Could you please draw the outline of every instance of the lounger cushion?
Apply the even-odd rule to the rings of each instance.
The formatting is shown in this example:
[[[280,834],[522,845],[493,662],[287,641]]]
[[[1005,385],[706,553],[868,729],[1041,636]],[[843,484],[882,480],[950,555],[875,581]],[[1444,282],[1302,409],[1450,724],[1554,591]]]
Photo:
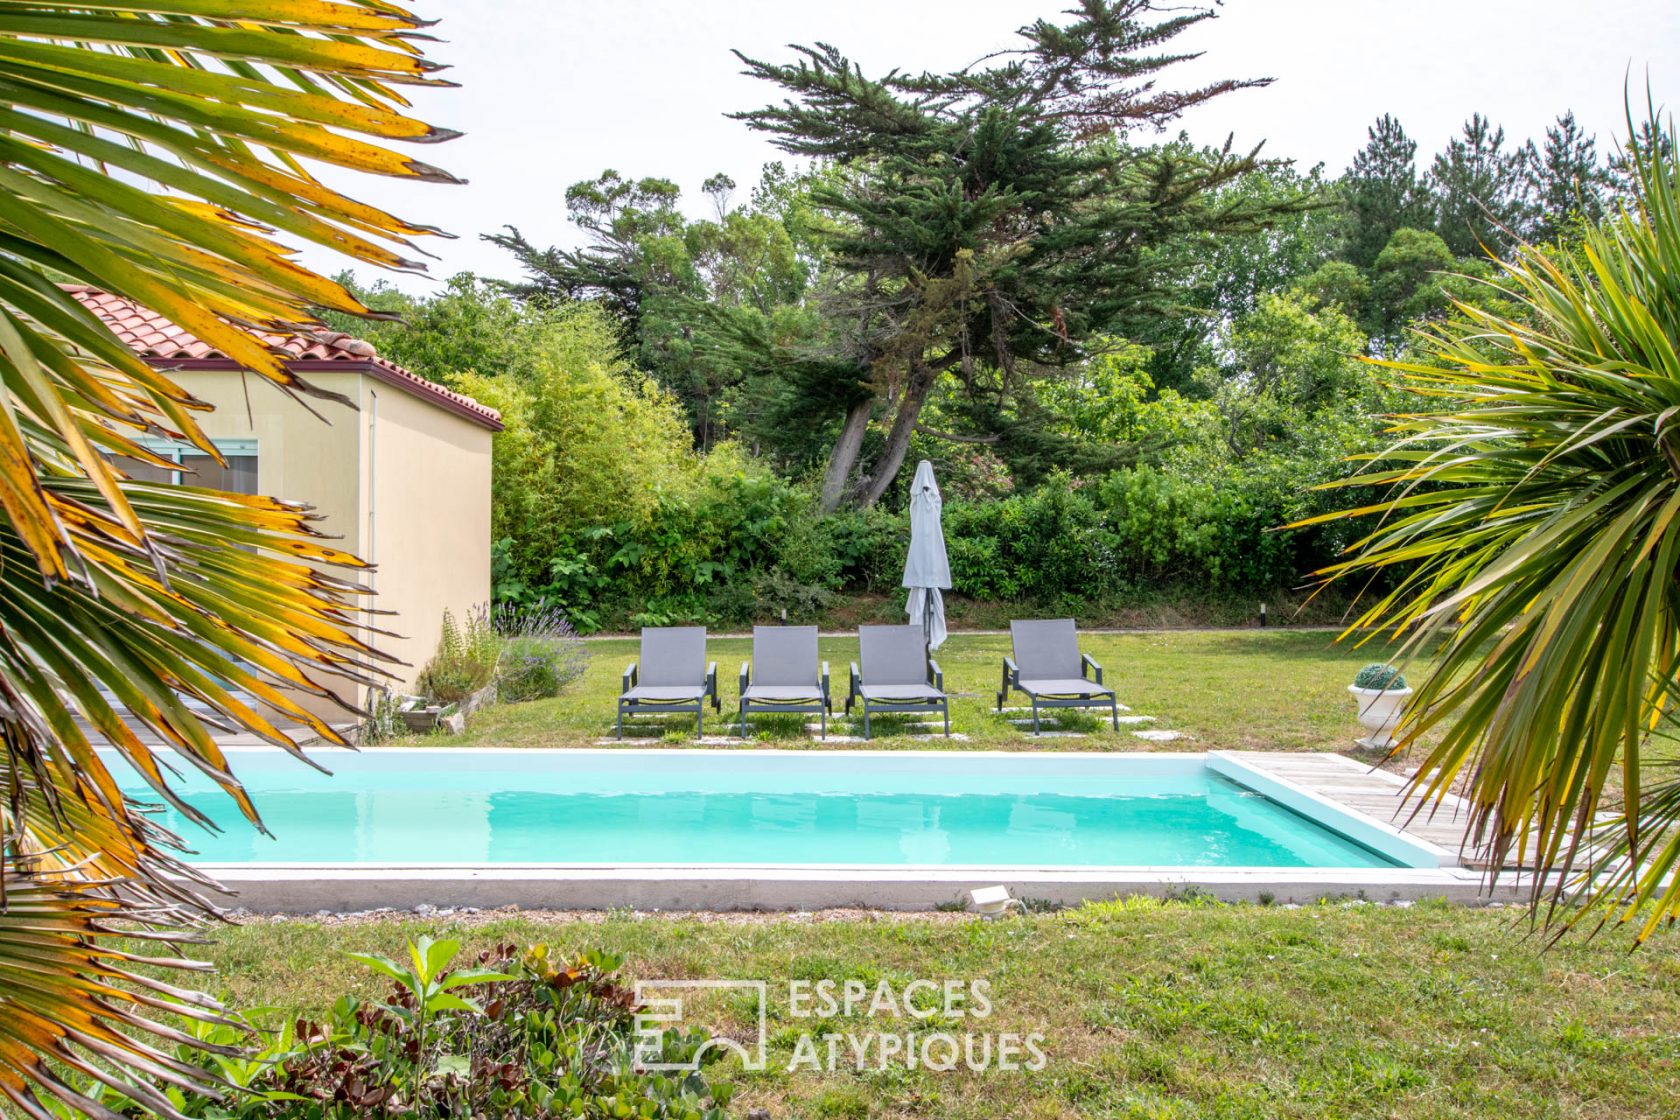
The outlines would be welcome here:
[[[754,685],[802,687],[809,696],[820,680],[818,633],[816,626],[766,626],[754,628],[751,674]]]
[[[822,699],[820,687],[810,685],[794,686],[751,684],[742,695],[744,700],[771,703],[780,703],[817,702]]]
[[[863,681],[876,686],[911,686],[930,689],[927,640],[922,627],[915,625],[869,625],[859,627],[860,653],[860,668]]]
[[[929,685],[911,685],[907,684],[881,685],[864,684],[860,686],[862,695],[869,700],[895,703],[925,700],[941,700],[945,698],[945,694]]]
[[[1113,690],[1088,680],[1072,678],[1038,680],[1024,679],[1019,681],[1019,688],[1026,693],[1052,697],[1071,696],[1111,696]]]
[[[1060,681],[1079,677],[1081,661],[1075,622],[1071,619],[1051,619],[1047,620],[1017,620],[1011,622],[1013,653],[1021,676],[1025,678]]]
[[[704,687],[678,686],[637,685],[622,694],[622,699],[642,702],[665,703],[696,700],[704,696]]]

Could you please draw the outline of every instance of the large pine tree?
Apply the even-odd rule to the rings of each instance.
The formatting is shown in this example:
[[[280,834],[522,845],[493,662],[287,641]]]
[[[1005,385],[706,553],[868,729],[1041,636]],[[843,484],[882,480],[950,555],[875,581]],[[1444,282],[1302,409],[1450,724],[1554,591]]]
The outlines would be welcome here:
[[[1416,145],[1395,117],[1385,114],[1369,128],[1366,146],[1355,156],[1340,184],[1344,222],[1341,257],[1362,268],[1371,268],[1396,230],[1404,227],[1427,229],[1434,226],[1434,203],[1416,169]]]
[[[1532,235],[1535,239],[1553,239],[1564,233],[1575,219],[1596,220],[1603,215],[1606,173],[1598,160],[1595,138],[1580,128],[1572,111],[1565,111],[1546,132],[1543,145],[1537,149],[1531,144],[1528,149],[1530,189],[1535,211]]]
[[[843,279],[829,294],[830,350],[817,362],[808,351],[785,356],[800,371],[820,369],[845,379],[849,398],[828,458],[822,490],[824,507],[876,502],[898,474],[925,403],[946,378],[1003,399],[1012,382],[1088,357],[1087,340],[1142,312],[1168,309],[1170,276],[1156,250],[1175,239],[1211,231],[1251,229],[1303,201],[1219,200],[1218,189],[1258,166],[1257,152],[1199,151],[1185,144],[1143,149],[1126,142],[1133,130],[1157,131],[1194,105],[1263,81],[1226,80],[1182,92],[1158,87],[1160,72],[1191,56],[1163,49],[1177,34],[1213,16],[1212,9],[1176,9],[1161,19],[1149,0],[1083,0],[1065,25],[1039,21],[1021,30],[1021,46],[952,73],[867,75],[832,46],[804,47],[791,65],[743,58],[750,74],[782,87],[786,101],[738,116],[792,154],[834,162],[844,172],[812,195],[831,222],[826,246]],[[874,424],[883,429],[880,441],[866,440]]]
[[[1447,148],[1436,156],[1428,176],[1437,204],[1436,230],[1456,256],[1500,255],[1529,234],[1531,210],[1527,194],[1527,162],[1522,151],[1505,148],[1505,131],[1477,112],[1465,123],[1461,135],[1451,140]]]

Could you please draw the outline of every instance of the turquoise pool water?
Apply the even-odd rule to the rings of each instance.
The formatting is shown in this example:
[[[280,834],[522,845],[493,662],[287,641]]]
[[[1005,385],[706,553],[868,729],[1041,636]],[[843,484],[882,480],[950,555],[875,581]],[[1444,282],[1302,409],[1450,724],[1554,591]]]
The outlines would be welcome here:
[[[228,800],[194,772],[182,779],[187,800],[226,828],[212,835],[169,810],[158,819],[187,840],[203,863],[442,864],[724,864],[1039,867],[1186,866],[1211,867],[1391,867],[1394,862],[1209,770],[1198,756],[712,751],[499,751],[371,749],[360,753],[327,750],[314,756],[334,771],[325,776],[272,750],[229,752],[273,835],[267,838],[243,822]],[[139,800],[157,799],[130,774],[122,785]]]

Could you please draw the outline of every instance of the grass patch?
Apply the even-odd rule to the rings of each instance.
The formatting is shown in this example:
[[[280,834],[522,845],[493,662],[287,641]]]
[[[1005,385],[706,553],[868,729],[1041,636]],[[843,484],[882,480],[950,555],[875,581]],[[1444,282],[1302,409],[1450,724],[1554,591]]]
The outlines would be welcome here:
[[[1033,738],[1028,729],[1013,726],[994,711],[1002,657],[1010,651],[1005,635],[955,634],[937,654],[952,697],[952,730],[970,738],[948,744],[953,749],[1149,750],[1174,749],[1343,750],[1360,734],[1345,687],[1361,665],[1384,658],[1383,646],[1336,643],[1334,631],[1250,630],[1244,631],[1171,631],[1084,636],[1082,648],[1102,663],[1123,704],[1156,721],[1135,727],[1182,731],[1192,738],[1158,745],[1109,728],[1106,714],[1055,711],[1060,728],[1086,733],[1086,738]],[[624,667],[638,655],[633,637],[590,640],[590,665],[583,678],[556,698],[495,707],[474,716],[464,737],[409,737],[403,745],[488,745],[512,747],[589,747],[613,735],[613,706]],[[750,656],[750,638],[713,638],[708,655],[719,662],[723,713],[707,712],[707,735],[735,735],[736,676],[741,662]],[[781,746],[796,746],[803,737],[801,717],[757,717],[749,721],[749,740]],[[819,652],[830,663],[837,710],[844,699],[848,664],[857,657],[856,637],[823,637]],[[945,740],[911,741],[918,721],[880,718],[874,747],[941,748]],[[692,738],[692,716],[627,720],[626,736]],[[833,720],[830,732],[846,733],[844,720]]]
[[[745,1073],[732,1057],[720,1068],[739,1088],[737,1115],[762,1107],[773,1117],[1155,1117],[1258,1118],[1654,1117],[1680,1115],[1680,941],[1665,937],[1630,957],[1623,939],[1569,939],[1548,950],[1513,920],[1513,911],[1472,911],[1426,903],[1410,909],[1331,903],[1298,909],[1132,900],[984,923],[959,916],[711,919],[614,914],[587,921],[494,916],[327,925],[304,921],[264,923],[217,931],[209,948],[237,1005],[317,1013],[345,990],[377,995],[377,987],[345,951],[397,952],[404,938],[427,930],[461,936],[474,948],[498,940],[546,940],[572,951],[601,946],[628,954],[631,977],[763,979],[770,982],[770,1069]],[[940,1072],[902,1067],[786,1072],[799,1035],[814,1023],[790,1015],[785,986],[790,979],[905,983],[920,978],[989,981],[993,1013],[956,1029],[1043,1034],[1047,1065],[1037,1072]],[[722,994],[699,1003],[697,1020],[716,1032],[739,1035],[753,1024],[747,1001]],[[854,1013],[828,1028],[852,1032],[904,1032],[906,1021]]]

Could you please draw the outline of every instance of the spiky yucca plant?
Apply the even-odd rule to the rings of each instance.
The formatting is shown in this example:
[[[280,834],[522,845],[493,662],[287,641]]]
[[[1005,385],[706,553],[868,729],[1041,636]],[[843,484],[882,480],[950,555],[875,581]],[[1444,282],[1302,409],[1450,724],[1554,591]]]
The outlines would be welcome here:
[[[427,231],[324,186],[303,161],[394,176],[445,181],[449,176],[382,143],[446,139],[448,134],[406,116],[399,87],[437,82],[416,46],[418,19],[384,0],[160,0],[150,3],[0,0],[0,1100],[35,1118],[48,1116],[41,1092],[95,1117],[109,1112],[71,1087],[69,1070],[96,1081],[194,1084],[200,1073],[171,1054],[190,1035],[170,1025],[172,1015],[217,1017],[212,1001],[160,981],[138,963],[192,966],[172,951],[145,963],[122,947],[126,938],[168,939],[211,912],[203,880],[174,858],[168,836],[124,798],[89,732],[105,738],[164,801],[201,820],[171,789],[169,761],[209,773],[251,821],[259,818],[212,737],[212,724],[247,729],[296,754],[278,725],[295,722],[332,741],[334,730],[298,703],[303,694],[326,696],[333,677],[371,680],[380,661],[362,638],[361,563],[324,541],[306,508],[283,501],[125,480],[112,456],[159,462],[139,437],[163,435],[215,453],[193,417],[206,406],[120,344],[61,285],[92,284],[156,310],[291,393],[313,393],[245,328],[288,329],[320,308],[364,312],[346,291],[300,266],[272,234],[332,247],[370,264],[405,268],[409,236]],[[167,1097],[142,1085],[128,1091],[163,1114],[173,1113]]]
[[[1331,516],[1381,516],[1348,560],[1323,571],[1326,580],[1362,582],[1392,569],[1397,580],[1354,624],[1404,634],[1407,652],[1429,651],[1435,658],[1404,715],[1398,750],[1438,733],[1413,782],[1423,806],[1460,781],[1471,808],[1470,841],[1487,845],[1497,865],[1513,857],[1557,873],[1532,885],[1534,904],[1574,899],[1583,905],[1546,915],[1635,923],[1636,942],[1679,913],[1680,773],[1668,728],[1680,658],[1680,193],[1671,121],[1666,144],[1632,145],[1627,155],[1636,175],[1632,201],[1570,247],[1519,248],[1492,287],[1521,311],[1511,319],[1471,305],[1423,336],[1414,359],[1381,363],[1441,409],[1399,420],[1399,443],[1375,457],[1379,465],[1341,485],[1391,486],[1388,501]],[[1649,136],[1665,136],[1654,112]]]

